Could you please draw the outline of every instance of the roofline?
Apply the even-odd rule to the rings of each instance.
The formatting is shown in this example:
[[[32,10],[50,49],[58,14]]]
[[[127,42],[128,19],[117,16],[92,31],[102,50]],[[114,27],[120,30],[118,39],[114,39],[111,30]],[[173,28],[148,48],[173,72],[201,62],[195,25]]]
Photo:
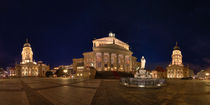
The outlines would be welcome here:
[[[117,39],[119,38],[113,37],[111,37],[118,40],[124,44],[126,44],[128,47],[129,45],[121,40]],[[101,38],[97,38],[99,39],[94,39],[92,42],[92,43],[100,39],[103,39]],[[110,38],[108,37],[102,37],[105,38]]]

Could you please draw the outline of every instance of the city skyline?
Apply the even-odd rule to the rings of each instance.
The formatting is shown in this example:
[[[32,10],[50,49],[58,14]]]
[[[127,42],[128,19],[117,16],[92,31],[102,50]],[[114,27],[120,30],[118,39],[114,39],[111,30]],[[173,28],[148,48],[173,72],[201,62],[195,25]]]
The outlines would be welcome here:
[[[166,67],[168,64],[160,65],[160,64],[156,63],[156,65],[155,66],[152,66],[152,69],[149,69],[151,70],[158,66]],[[30,40],[27,38],[25,39],[25,41],[27,44],[28,42],[31,43]],[[70,63],[60,64],[60,65],[69,65],[69,64],[72,64],[73,62]],[[137,60],[140,61],[140,58],[137,57]],[[34,58],[38,58],[36,56],[33,56]],[[40,59],[35,61],[42,61]],[[169,61],[169,64],[171,64],[172,62]],[[178,42],[176,41],[176,46]],[[19,60],[14,63],[17,63]],[[50,62],[50,61],[47,61],[47,62]],[[190,64],[187,64],[187,66]],[[11,65],[11,66],[14,66],[14,65]],[[59,66],[59,65],[56,65],[56,66]],[[198,72],[198,71],[195,71],[195,72]],[[78,59],[79,57],[77,57]],[[186,64],[185,62],[184,64]],[[149,68],[151,68],[150,66]],[[173,47],[172,48],[173,49]],[[114,33],[115,34],[115,33]],[[130,46],[131,47],[131,46]],[[131,49],[131,48],[130,48]],[[21,58],[20,58],[21,59]],[[20,61],[21,61],[21,60]],[[167,63],[167,62],[166,62]],[[50,63],[49,63],[50,64]],[[8,65],[7,65],[8,66]],[[55,66],[54,66],[55,67]],[[53,67],[52,67],[53,68]],[[147,67],[148,68],[148,67]],[[206,67],[207,68],[207,67]]]
[[[162,65],[167,66],[171,60],[171,53],[176,41],[178,42],[183,54],[183,61],[186,66],[186,64],[195,65],[192,69],[196,72],[208,67],[210,62],[209,47],[209,24],[208,17],[210,16],[208,7],[208,3],[192,1],[190,2],[186,1],[180,2],[181,1],[160,2],[156,1],[156,3],[151,4],[146,1],[140,1],[128,2],[122,1],[119,5],[117,1],[105,1],[101,2],[97,1],[93,2],[74,2],[70,1],[67,3],[59,3],[53,2],[48,5],[47,2],[40,3],[33,1],[35,2],[25,2],[13,4],[5,2],[0,4],[5,4],[2,8],[1,14],[0,37],[0,67],[4,67],[14,65],[16,61],[20,61],[21,57],[21,50],[26,38],[29,38],[29,41],[32,45],[36,60],[42,60],[51,65],[52,66],[56,66],[64,64],[71,64],[73,58],[80,58],[82,53],[91,50],[92,45],[91,41],[95,38],[98,38],[107,36],[109,32],[115,32],[116,37],[129,44],[134,55],[140,60],[141,56],[145,56],[149,69],[153,68],[157,65]],[[54,6],[57,9],[53,9]]]

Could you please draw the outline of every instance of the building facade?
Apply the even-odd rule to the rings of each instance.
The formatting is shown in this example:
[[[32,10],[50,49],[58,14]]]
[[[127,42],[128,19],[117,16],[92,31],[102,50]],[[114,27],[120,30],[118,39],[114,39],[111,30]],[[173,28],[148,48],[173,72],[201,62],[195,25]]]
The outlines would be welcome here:
[[[8,71],[7,71],[2,68],[0,68],[0,78],[4,78],[8,76]]]
[[[182,55],[179,45],[178,47],[178,43],[176,43],[176,45],[173,50],[172,54],[171,58],[172,56],[172,60],[171,64],[168,65],[167,70],[167,78],[180,78],[189,77],[189,68],[184,66],[182,62]]]
[[[16,74],[16,72],[15,67],[7,67],[6,69],[8,73],[8,76],[15,76]]]
[[[21,52],[22,58],[22,59],[20,63],[21,64],[16,64],[15,69],[15,73],[14,70],[12,76],[23,77],[39,77],[37,76],[41,77],[45,76],[46,71],[50,69],[51,68],[47,65],[42,63],[44,62],[40,61],[37,63],[38,62],[33,61],[33,53],[30,43],[29,44],[27,39],[26,42],[23,47],[22,54]]]
[[[156,69],[151,71],[152,78],[167,78],[167,74],[166,70],[162,67],[159,66],[155,68]]]
[[[127,72],[131,72],[135,70],[136,70],[137,63],[136,60],[137,58],[131,55],[134,53],[131,50],[130,52],[129,46],[128,44],[116,38],[114,33],[109,33],[109,36],[104,38],[96,39],[92,41],[93,45],[92,50],[94,51],[83,53],[84,58],[74,59],[73,60],[73,65],[75,70],[89,68],[87,67],[92,67],[96,69],[96,71],[112,71]]]
[[[202,70],[201,71],[197,73],[196,78],[202,80],[210,80],[210,68],[206,68],[208,69]]]

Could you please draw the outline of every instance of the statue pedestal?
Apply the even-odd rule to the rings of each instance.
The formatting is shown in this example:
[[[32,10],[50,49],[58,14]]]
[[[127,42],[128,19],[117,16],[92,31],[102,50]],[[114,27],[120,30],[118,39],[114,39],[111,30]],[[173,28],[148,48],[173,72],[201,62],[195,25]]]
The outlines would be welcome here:
[[[147,78],[151,78],[151,74],[150,76],[149,72],[145,71],[147,70],[141,69],[139,70],[135,73],[134,78],[140,78],[144,79]]]

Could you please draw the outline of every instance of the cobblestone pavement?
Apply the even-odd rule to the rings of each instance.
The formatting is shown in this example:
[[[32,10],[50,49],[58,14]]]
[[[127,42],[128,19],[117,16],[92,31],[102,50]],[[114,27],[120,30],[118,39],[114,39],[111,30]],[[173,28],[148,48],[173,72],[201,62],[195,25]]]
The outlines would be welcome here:
[[[118,80],[97,80],[99,79],[91,80],[76,80],[61,78],[22,78],[20,79],[0,79],[0,105],[210,105],[210,81],[186,80],[168,80],[168,85],[165,87],[154,89],[132,88],[128,88],[120,85]]]

